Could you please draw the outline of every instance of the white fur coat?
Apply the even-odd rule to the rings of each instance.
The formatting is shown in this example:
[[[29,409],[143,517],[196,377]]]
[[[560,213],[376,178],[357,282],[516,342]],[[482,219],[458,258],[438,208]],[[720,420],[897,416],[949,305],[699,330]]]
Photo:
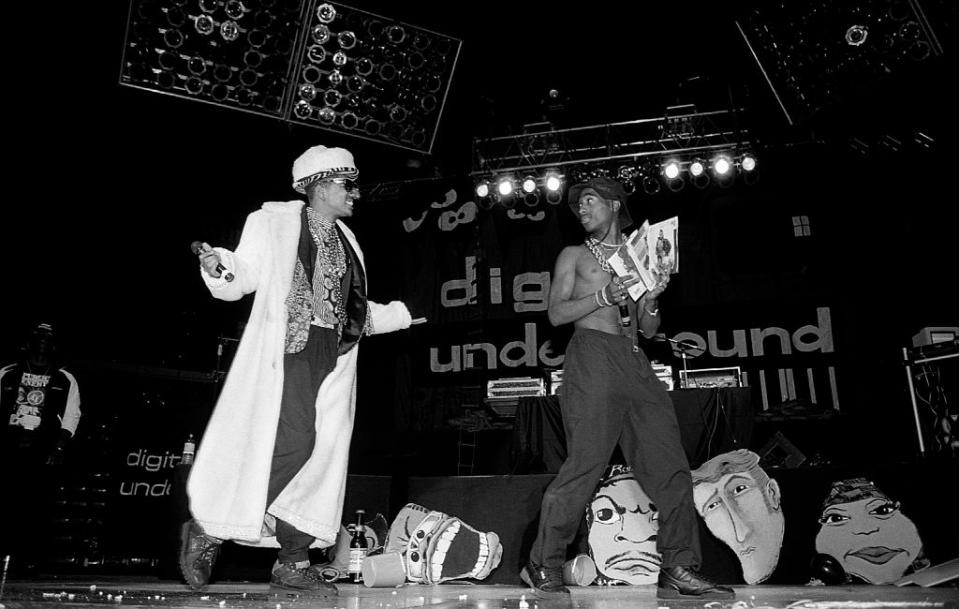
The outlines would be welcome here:
[[[255,291],[251,314],[204,436],[200,442],[188,484],[191,513],[209,535],[255,545],[278,546],[274,536],[275,516],[316,537],[316,547],[333,545],[340,528],[355,404],[357,346],[338,358],[336,367],[321,384],[316,403],[316,442],[310,459],[270,506],[265,505],[283,385],[283,364],[287,317],[285,299],[290,291],[300,233],[302,201],[268,202],[248,216],[236,253],[218,247],[224,266],[236,275],[232,283],[201,273],[215,298],[234,300]],[[405,304],[395,301],[385,305],[369,302],[374,334],[408,328],[412,320]],[[337,222],[363,264],[363,255],[353,233],[342,222]]]

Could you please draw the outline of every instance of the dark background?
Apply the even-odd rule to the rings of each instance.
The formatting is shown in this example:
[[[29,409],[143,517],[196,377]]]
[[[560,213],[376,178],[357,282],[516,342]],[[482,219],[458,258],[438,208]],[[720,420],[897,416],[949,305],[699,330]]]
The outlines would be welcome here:
[[[832,306],[847,417],[826,421],[757,422],[755,441],[780,429],[809,456],[823,449],[837,461],[815,472],[777,472],[791,506],[814,506],[831,479],[866,474],[899,498],[916,520],[935,560],[949,558],[955,546],[947,508],[939,493],[956,466],[910,470],[883,464],[912,459],[917,451],[900,351],[923,326],[959,326],[956,290],[957,162],[955,10],[944,2],[925,2],[945,55],[898,69],[879,82],[862,82],[801,123],[789,126],[733,24],[751,2],[617,3],[489,2],[470,4],[357,1],[352,6],[463,39],[464,43],[431,156],[118,85],[128,6],[119,0],[106,3],[6,7],[6,199],[0,209],[0,276],[5,311],[0,318],[1,361],[16,357],[25,332],[41,319],[56,324],[63,358],[76,364],[84,397],[83,450],[74,453],[75,480],[83,492],[114,490],[139,475],[120,466],[130,451],[178,452],[186,429],[201,431],[215,399],[218,337],[238,337],[251,302],[225,303],[209,298],[188,248],[193,239],[234,247],[245,216],[264,201],[296,198],[289,186],[291,161],[312,145],[345,146],[354,152],[365,184],[433,178],[469,181],[472,137],[520,133],[524,124],[544,120],[543,99],[552,87],[569,99],[565,111],[549,116],[559,128],[658,117],[672,104],[693,103],[700,110],[745,107],[742,119],[761,142],[761,181],[751,187],[631,197],[635,218],[683,214],[683,274],[663,304],[696,310],[700,317],[776,307]],[[377,481],[377,498],[388,483],[390,513],[411,497],[452,512],[485,531],[496,526],[493,508],[478,500],[470,513],[457,480],[407,480],[408,475],[456,475],[461,443],[478,439],[461,431],[409,429],[396,426],[395,401],[403,382],[363,383],[379,371],[396,369],[396,355],[409,347],[409,333],[373,338],[361,354],[358,414],[350,473],[394,475]],[[370,266],[372,298],[383,302],[404,293],[391,271],[391,251],[376,239],[428,199],[413,197],[405,201],[361,201],[350,224],[360,237]],[[142,522],[120,527],[112,504],[92,499],[86,530],[66,522],[77,557],[152,551],[125,545]],[[509,430],[481,432],[474,474],[508,472]],[[538,494],[513,490],[518,531],[535,515]],[[809,215],[812,237],[792,240],[791,217]],[[166,540],[176,540],[169,504],[156,504]],[[929,150],[908,144],[916,130],[935,138]],[[568,243],[581,238],[571,216],[561,218]],[[887,133],[906,143],[896,152],[876,144]],[[490,479],[486,500],[501,500],[503,480]],[[387,508],[353,494],[346,507]],[[872,143],[866,155],[848,146],[853,137]],[[156,478],[182,485],[182,474],[164,470]],[[957,359],[941,370],[954,388]],[[177,517],[185,512],[183,495],[175,496]]]
[[[250,303],[222,303],[207,296],[188,246],[194,238],[233,247],[245,216],[266,200],[291,200],[290,165],[305,148],[319,143],[349,147],[355,154],[365,183],[433,178],[469,179],[472,137],[520,132],[523,124],[542,120],[545,92],[555,87],[569,100],[565,111],[551,117],[560,128],[659,116],[672,103],[694,103],[699,110],[744,106],[743,119],[764,146],[760,183],[747,189],[630,199],[635,216],[662,217],[681,204],[696,221],[685,225],[697,237],[700,275],[684,277],[684,304],[701,308],[827,301],[841,306],[842,316],[833,322],[842,337],[850,408],[864,415],[856,421],[865,445],[879,453],[912,454],[916,447],[900,423],[910,421],[899,352],[924,325],[959,325],[955,295],[956,155],[954,10],[941,2],[926,2],[946,54],[896,70],[882,81],[865,83],[798,125],[789,126],[732,23],[750,3],[623,4],[608,2],[557,9],[555,4],[491,2],[458,8],[428,3],[357,2],[353,6],[463,39],[463,47],[432,156],[118,85],[128,6],[118,1],[93,8],[70,3],[41,16],[17,6],[9,16],[18,58],[8,66],[8,198],[0,213],[0,268],[6,312],[0,320],[0,355],[15,357],[25,330],[41,319],[57,324],[64,358],[97,366],[149,366],[207,374],[216,367],[217,336],[238,337]],[[389,271],[374,237],[383,222],[405,217],[399,202],[361,202],[352,221],[375,272]],[[358,430],[391,432],[390,396],[361,383]],[[852,136],[875,143],[886,132],[907,141],[900,151],[854,152],[847,143]],[[802,243],[789,240],[791,216],[808,214],[814,237]],[[104,391],[84,403],[88,415],[117,408],[121,398]],[[372,286],[375,300],[392,299],[400,287],[385,281]],[[933,136],[931,150],[907,145],[915,130]],[[367,349],[360,366],[379,367],[385,357]],[[402,336],[378,339],[384,351],[403,347]],[[110,383],[89,378],[89,387]]]

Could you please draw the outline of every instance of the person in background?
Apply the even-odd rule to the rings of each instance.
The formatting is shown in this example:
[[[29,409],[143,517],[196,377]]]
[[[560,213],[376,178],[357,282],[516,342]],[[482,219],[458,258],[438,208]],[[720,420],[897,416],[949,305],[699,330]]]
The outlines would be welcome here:
[[[61,477],[60,469],[69,445],[76,432],[81,417],[79,388],[75,376],[57,361],[56,335],[50,323],[38,323],[29,335],[19,360],[0,368],[0,446],[4,467],[3,525],[0,529],[0,559],[10,554],[12,572],[33,573],[44,559],[46,550],[44,538],[48,527],[54,494]]]

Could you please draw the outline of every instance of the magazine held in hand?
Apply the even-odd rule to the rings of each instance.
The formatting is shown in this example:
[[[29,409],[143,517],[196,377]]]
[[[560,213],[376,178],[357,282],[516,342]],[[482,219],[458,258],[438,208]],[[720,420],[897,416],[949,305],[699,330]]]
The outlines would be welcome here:
[[[678,215],[652,225],[647,220],[626,239],[625,243],[607,259],[620,278],[639,277],[639,281],[629,287],[629,293],[634,301],[661,282],[664,277],[679,271],[678,245]]]

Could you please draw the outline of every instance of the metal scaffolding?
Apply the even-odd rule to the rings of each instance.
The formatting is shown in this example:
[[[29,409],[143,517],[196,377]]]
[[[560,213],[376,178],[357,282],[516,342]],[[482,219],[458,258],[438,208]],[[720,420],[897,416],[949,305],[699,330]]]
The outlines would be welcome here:
[[[528,124],[522,134],[474,139],[471,175],[475,178],[526,171],[553,170],[575,166],[586,168],[607,167],[614,170],[621,165],[661,161],[675,158],[683,162],[695,157],[721,152],[736,154],[752,147],[755,142],[740,124],[739,109],[697,112],[690,105],[668,108],[664,115],[645,119],[556,130],[548,123]]]

